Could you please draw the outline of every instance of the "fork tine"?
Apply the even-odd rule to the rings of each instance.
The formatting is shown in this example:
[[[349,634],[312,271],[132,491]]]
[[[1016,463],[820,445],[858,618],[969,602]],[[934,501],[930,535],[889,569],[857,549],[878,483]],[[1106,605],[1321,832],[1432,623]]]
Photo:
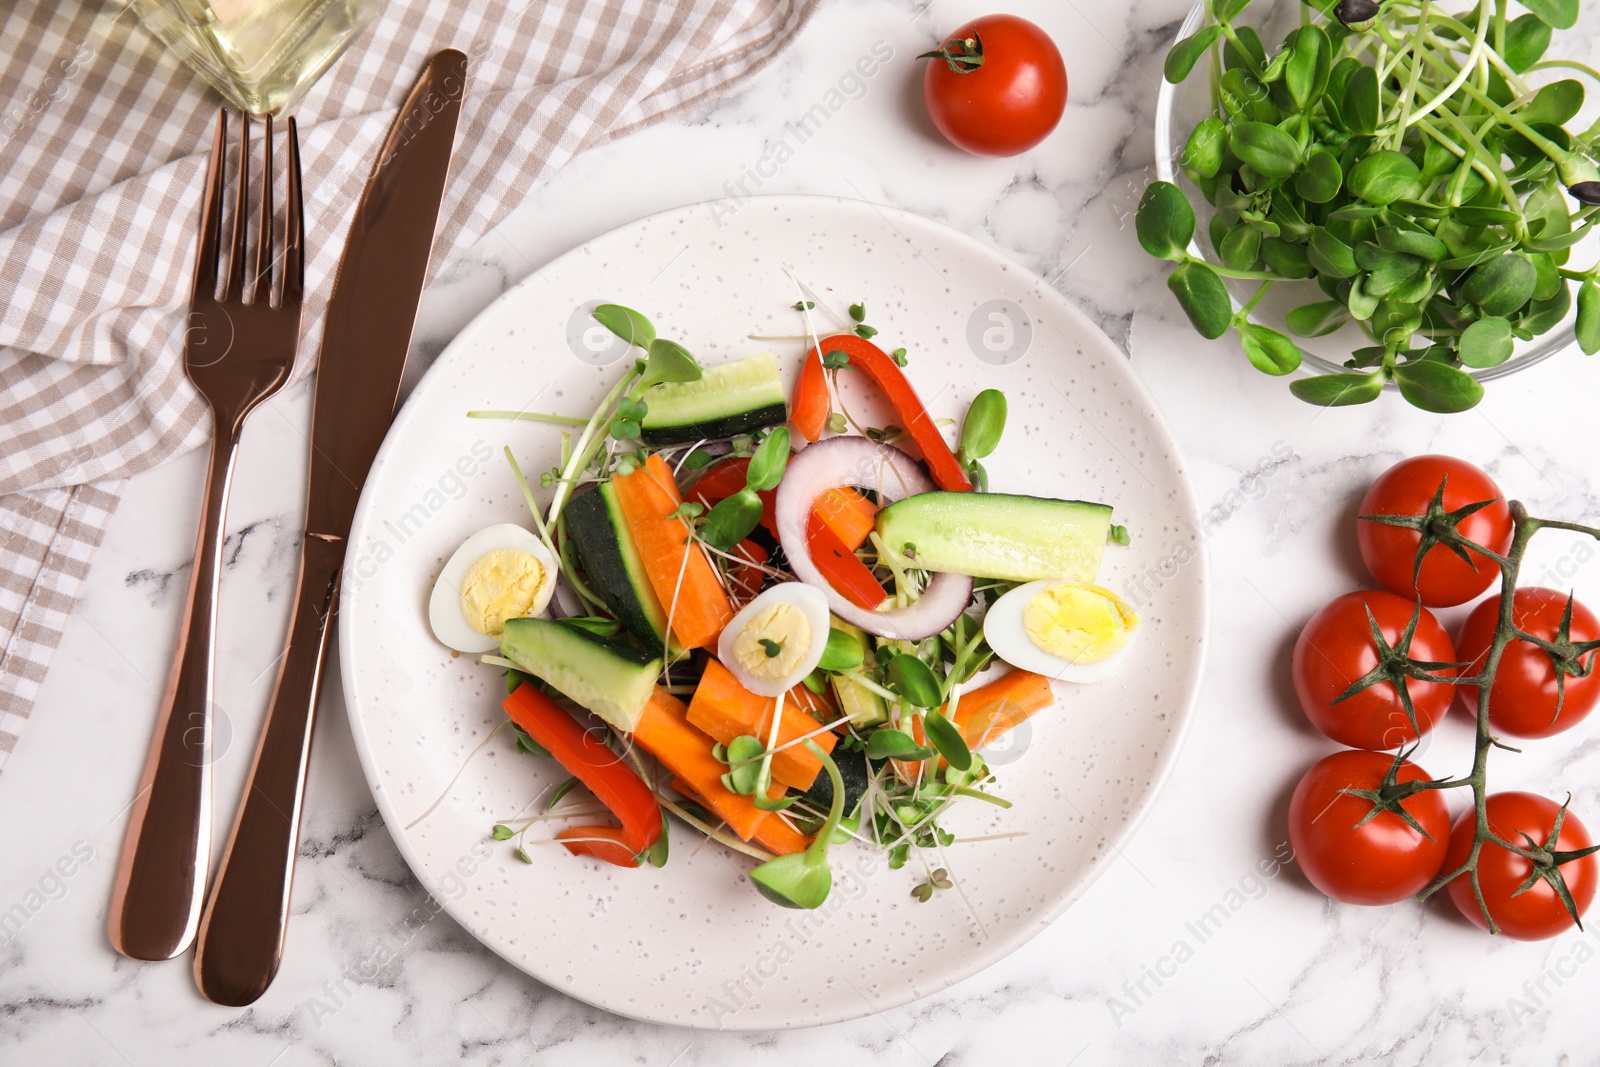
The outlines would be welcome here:
[[[287,198],[283,289],[280,304],[281,308],[298,306],[302,298],[304,263],[304,238],[301,169],[296,120],[291,116],[288,125]]]
[[[263,180],[256,247],[255,267],[252,278],[253,301],[270,304],[274,269],[274,209],[273,120],[270,114],[266,117],[263,138]]]
[[[229,270],[224,299],[241,302],[244,289],[247,229],[249,209],[248,198],[250,146],[250,119],[248,114],[242,114],[236,203],[234,212],[229,259]]]
[[[217,282],[221,219],[226,171],[225,158],[228,111],[220,109],[203,192],[191,301],[210,300],[215,298]]]

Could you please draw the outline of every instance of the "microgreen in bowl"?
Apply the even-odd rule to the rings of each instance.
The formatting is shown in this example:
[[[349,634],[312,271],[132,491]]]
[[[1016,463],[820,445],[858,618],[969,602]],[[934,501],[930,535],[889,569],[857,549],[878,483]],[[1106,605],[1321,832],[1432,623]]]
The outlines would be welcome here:
[[[1209,68],[1211,113],[1190,132],[1178,163],[1214,210],[1206,227],[1213,255],[1202,259],[1190,246],[1198,221],[1187,194],[1169,181],[1151,183],[1135,215],[1138,239],[1149,254],[1178,263],[1167,283],[1197,330],[1210,339],[1235,330],[1250,361],[1265,373],[1284,375],[1299,369],[1304,354],[1290,335],[1321,338],[1355,322],[1371,342],[1354,349],[1339,372],[1297,379],[1290,391],[1313,404],[1337,406],[1373,401],[1389,382],[1413,405],[1440,413],[1466,410],[1482,399],[1480,375],[1511,360],[1518,341],[1527,342],[1565,323],[1576,300],[1576,336],[1585,353],[1600,349],[1600,265],[1579,269],[1569,262],[1574,246],[1590,234],[1600,198],[1600,173],[1592,159],[1600,128],[1570,129],[1585,99],[1584,83],[1573,77],[1531,85],[1528,79],[1556,69],[1600,82],[1600,72],[1579,62],[1544,58],[1555,32],[1575,25],[1578,0],[1536,0],[1512,18],[1506,0],[1486,0],[1470,12],[1450,14],[1432,0],[1311,0],[1277,52],[1269,55],[1257,31],[1238,20],[1252,0],[1207,0],[1200,26],[1166,55],[1165,76],[1175,84]],[[1257,311],[1270,288],[1287,285],[1305,297],[1283,313],[1282,331],[1263,324]],[[1238,308],[1223,278],[1259,283]]]

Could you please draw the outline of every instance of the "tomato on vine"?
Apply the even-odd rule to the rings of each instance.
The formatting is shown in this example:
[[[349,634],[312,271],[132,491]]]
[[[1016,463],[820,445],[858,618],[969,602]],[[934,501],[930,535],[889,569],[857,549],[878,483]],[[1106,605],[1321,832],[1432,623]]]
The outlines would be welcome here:
[[[1036,146],[1057,126],[1064,112],[1068,94],[1068,74],[1057,46],[1039,26],[1017,16],[1000,14],[979,18],[950,35],[940,47],[917,58],[930,60],[924,79],[924,101],[935,127],[954,145],[975,155],[1012,156]]]
[[[1458,674],[1453,641],[1430,611],[1390,592],[1369,590],[1341,595],[1319,611],[1305,627],[1295,645],[1292,664],[1293,682],[1301,707],[1314,726],[1337,742],[1355,748],[1387,751],[1411,743],[1430,730],[1446,712],[1454,696],[1454,683],[1441,680]]]
[[[1408,599],[1419,594],[1424,605],[1435,608],[1465,603],[1488,590],[1500,573],[1497,562],[1477,552],[1439,539],[1450,530],[1495,554],[1504,555],[1511,545],[1513,526],[1509,508],[1497,485],[1481,469],[1465,461],[1442,455],[1426,455],[1401,461],[1382,474],[1367,491],[1361,503],[1357,531],[1360,554],[1373,577],[1388,590]]]
[[[1427,787],[1430,777],[1418,764],[1374,752],[1346,750],[1332,754],[1308,769],[1296,788],[1289,806],[1288,834],[1296,858],[1311,884],[1330,898],[1357,905],[1395,904],[1420,892],[1437,876],[1444,860],[1450,832],[1450,817],[1441,790]]]
[[[1526,792],[1501,792],[1486,797],[1485,809],[1492,834],[1534,854],[1531,859],[1491,841],[1484,842],[1478,859],[1477,878],[1494,931],[1519,940],[1544,940],[1573,929],[1592,903],[1600,876],[1590,835],[1580,821],[1552,800]],[[1476,815],[1471,808],[1456,820],[1443,866],[1446,872],[1460,868],[1469,858],[1475,835]],[[1464,873],[1447,884],[1450,899],[1466,918],[1485,930],[1492,928],[1475,896],[1470,875]]]
[[[1512,638],[1502,653],[1490,693],[1489,720],[1494,732],[1520,738],[1543,738],[1562,732],[1586,718],[1600,700],[1600,674],[1595,671],[1597,652],[1593,643],[1600,639],[1600,620],[1584,605],[1553,589],[1526,587],[1515,590],[1512,609],[1512,624],[1519,630],[1556,646],[1557,653],[1521,638]],[[1458,656],[1465,662],[1464,673],[1475,674],[1482,670],[1499,624],[1499,597],[1479,603],[1463,624],[1457,645]],[[1479,696],[1475,687],[1460,687],[1466,707],[1476,715]]]

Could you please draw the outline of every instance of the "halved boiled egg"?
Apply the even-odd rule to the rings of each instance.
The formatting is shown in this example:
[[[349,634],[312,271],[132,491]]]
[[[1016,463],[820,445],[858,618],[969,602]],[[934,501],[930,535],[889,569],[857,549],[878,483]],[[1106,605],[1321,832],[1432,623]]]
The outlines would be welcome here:
[[[1104,680],[1121,667],[1119,661],[1137,634],[1138,618],[1130,606],[1112,591],[1093,584],[1047,579],[1023,584],[1001,596],[990,608],[984,620],[984,637],[997,657],[1015,667],[1062,681],[1090,683]]]
[[[830,618],[827,596],[813,586],[798,582],[786,582],[765,590],[741,609],[722,631],[717,646],[718,657],[746,689],[760,696],[775,697],[794,687],[817,667],[828,641]]]
[[[545,610],[553,593],[559,568],[552,554],[533,533],[516,524],[501,524],[484,529],[466,539],[446,562],[434,586],[429,601],[429,621],[438,641],[463,653],[484,653],[498,650],[506,619],[539,615]]]

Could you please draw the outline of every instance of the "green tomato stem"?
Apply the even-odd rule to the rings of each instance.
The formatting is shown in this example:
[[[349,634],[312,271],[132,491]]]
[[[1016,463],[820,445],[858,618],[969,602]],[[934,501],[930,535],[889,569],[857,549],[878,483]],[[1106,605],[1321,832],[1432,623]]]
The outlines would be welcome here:
[[[1496,631],[1480,671],[1471,681],[1478,691],[1475,751],[1472,773],[1465,779],[1473,789],[1474,841],[1467,858],[1455,868],[1441,873],[1418,897],[1425,900],[1455,878],[1469,876],[1474,894],[1491,934],[1499,930],[1488,909],[1479,880],[1478,867],[1483,845],[1492,843],[1529,859],[1536,859],[1532,851],[1500,837],[1489,827],[1486,806],[1488,796],[1487,775],[1488,754],[1495,744],[1490,718],[1493,685],[1504,651],[1517,634],[1513,614],[1518,575],[1530,540],[1541,529],[1556,529],[1580,533],[1600,541],[1600,529],[1562,521],[1530,517],[1521,501],[1509,502],[1514,531],[1511,545],[1504,556],[1485,552],[1499,567],[1501,574]],[[1483,549],[1463,536],[1453,526],[1441,531],[1440,540],[1448,545],[1483,553]]]

